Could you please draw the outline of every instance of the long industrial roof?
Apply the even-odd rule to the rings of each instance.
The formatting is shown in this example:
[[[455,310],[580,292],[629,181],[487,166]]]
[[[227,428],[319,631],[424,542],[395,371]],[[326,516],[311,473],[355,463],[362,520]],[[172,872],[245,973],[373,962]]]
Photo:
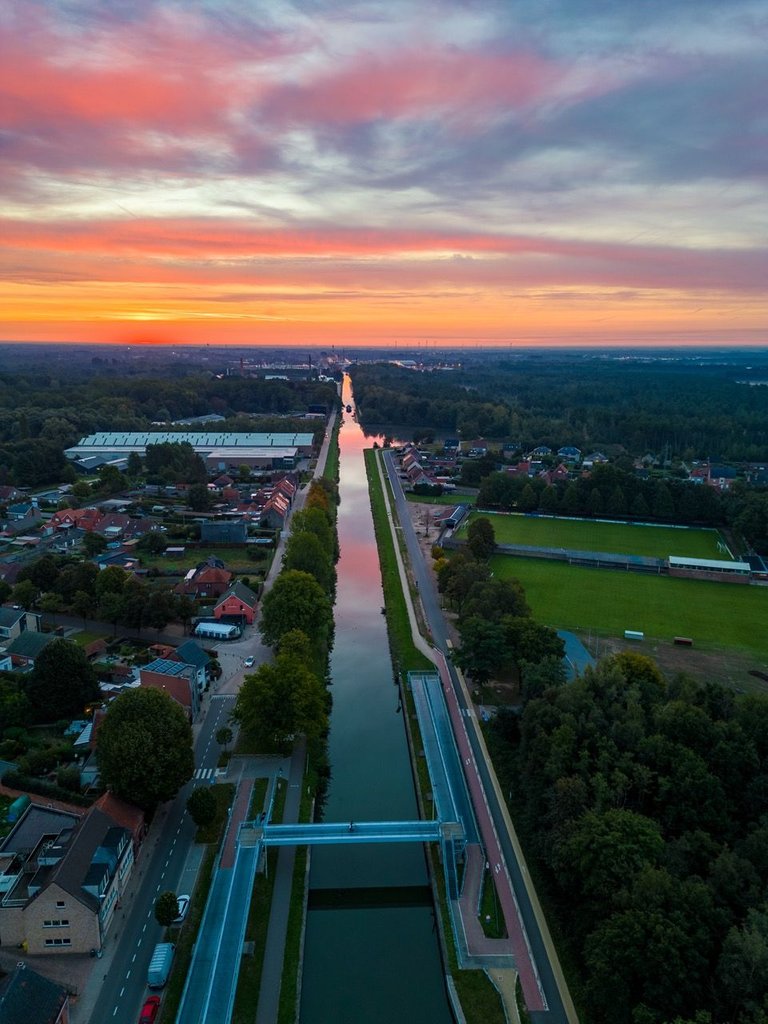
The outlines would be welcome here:
[[[313,433],[219,432],[99,432],[81,439],[77,445],[67,449],[66,454],[72,458],[104,451],[118,452],[143,451],[149,445],[188,442],[198,453],[222,448],[229,449],[309,447],[313,444]]]

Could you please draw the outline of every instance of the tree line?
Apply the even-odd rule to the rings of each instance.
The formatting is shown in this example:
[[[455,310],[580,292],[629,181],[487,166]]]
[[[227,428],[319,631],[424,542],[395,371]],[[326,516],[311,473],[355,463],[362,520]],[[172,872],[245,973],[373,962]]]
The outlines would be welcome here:
[[[289,752],[296,734],[306,734],[316,760],[322,760],[320,752],[328,723],[330,697],[325,685],[333,636],[333,604],[336,582],[335,564],[338,556],[335,516],[337,493],[336,484],[323,478],[312,482],[303,510],[294,513],[281,571],[263,602],[260,624],[263,641],[275,650],[274,661],[260,666],[246,678],[238,693],[233,717],[250,736],[259,750]]]
[[[479,686],[503,674],[517,673],[524,677],[528,674],[540,678],[542,673],[560,683],[564,678],[562,663],[564,644],[554,629],[537,623],[532,616],[519,580],[493,578],[488,563],[496,547],[492,523],[486,518],[480,517],[472,520],[468,528],[466,547],[447,560],[439,546],[433,549],[439,592],[457,614],[457,627],[462,641],[452,658]]]
[[[738,696],[716,684],[701,687],[681,674],[667,680],[650,658],[628,652],[605,659],[568,685],[550,678],[525,692],[522,714],[501,710],[489,733],[495,762],[509,788],[516,821],[540,867],[549,902],[572,958],[582,975],[581,997],[587,1018],[595,1024],[760,1024],[768,1020],[768,857],[768,697]]]
[[[358,365],[351,368],[358,413],[363,422],[443,430],[469,440],[477,436],[518,442],[525,451],[542,444],[556,450],[566,444],[589,450],[613,446],[637,455],[667,451],[672,457],[748,461],[768,460],[768,387],[751,387],[739,381],[744,369],[713,364],[618,361],[551,354],[546,357],[529,356],[470,359],[450,373],[419,373],[389,364]]]

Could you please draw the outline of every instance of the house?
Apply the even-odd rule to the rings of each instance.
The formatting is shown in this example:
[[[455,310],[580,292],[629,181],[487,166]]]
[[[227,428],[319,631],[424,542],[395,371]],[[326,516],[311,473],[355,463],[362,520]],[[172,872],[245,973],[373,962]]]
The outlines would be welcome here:
[[[0,981],[0,1024],[66,1024],[70,1021],[69,1004],[69,995],[64,988],[39,974],[22,961],[18,963],[13,971]]]
[[[214,616],[218,620],[224,617],[244,620],[248,625],[252,625],[254,620],[258,601],[257,596],[252,590],[237,580],[228,591],[220,599],[214,608]]]
[[[283,529],[290,510],[290,505],[287,499],[281,493],[274,493],[267,501],[262,511],[261,519],[263,525],[273,529]]]
[[[461,445],[460,439],[456,438],[446,438],[443,445],[444,451],[447,453],[457,454],[459,452]]]
[[[41,632],[41,615],[18,607],[11,608],[3,606],[0,610],[0,643],[12,640],[26,631]]]
[[[23,497],[23,492],[13,486],[7,485],[0,485],[0,503],[15,502]]]
[[[35,660],[45,648],[57,638],[53,633],[48,633],[26,630],[14,638],[6,647],[5,653],[11,656],[15,670],[30,670],[34,668]]]
[[[731,489],[738,476],[738,470],[733,467],[722,465],[716,465],[710,464],[708,483],[721,492],[726,492]]]
[[[570,477],[570,473],[567,467],[561,462],[555,469],[547,470],[543,470],[538,474],[540,478],[544,479],[550,486],[558,483],[565,483]]]
[[[609,461],[608,457],[603,452],[596,451],[583,458],[583,466],[588,469],[595,465],[608,463]]]
[[[117,551],[106,551],[92,559],[101,571],[113,566],[117,566],[123,569],[127,572],[132,573],[140,568],[140,560],[137,555],[126,550],[121,550]]]
[[[534,460],[549,456],[552,454],[552,450],[546,445],[541,445],[534,448],[526,457],[529,460]]]
[[[488,449],[487,443],[484,439],[480,438],[469,442],[469,451],[468,453],[470,457],[479,457],[483,456],[487,453]]]
[[[13,587],[18,580],[18,576],[24,566],[22,561],[13,560],[0,563],[0,579]]]
[[[224,564],[219,559],[212,558],[198,564],[196,568],[189,570],[184,579],[174,588],[174,593],[197,599],[216,598],[226,592],[231,583],[233,574],[224,568]]]
[[[148,688],[153,688],[165,692],[185,710],[191,721],[195,721],[199,713],[201,694],[204,687],[204,672],[202,688],[198,682],[199,673],[195,666],[167,659],[156,659],[140,668],[140,686]]]
[[[85,953],[102,948],[120,900],[125,892],[134,864],[132,834],[99,809],[92,808],[84,816],[32,803],[0,846],[0,945],[24,946],[31,955],[47,953]]]
[[[75,526],[87,531],[92,531],[104,516],[96,506],[82,509],[68,508],[56,511],[50,520],[51,525],[57,529],[70,529]]]
[[[197,684],[202,692],[208,681],[208,671],[211,665],[211,658],[194,640],[190,639],[179,645],[169,656],[169,660],[179,662],[195,668]]]
[[[509,475],[531,477],[535,475],[540,463],[534,463],[529,460],[523,460],[514,465],[506,467],[506,471]]]
[[[204,522],[200,524],[201,543],[214,544],[225,544],[238,545],[245,544],[247,537],[247,524],[240,520],[235,521],[213,522]]]
[[[131,834],[134,846],[134,855],[136,856],[148,830],[146,819],[144,811],[107,791],[95,802],[93,806],[108,816],[118,825],[128,830]]]
[[[558,457],[567,461],[576,462],[579,458],[582,452],[578,448],[571,446],[566,446],[559,449],[557,453]]]
[[[7,509],[7,517],[9,521],[16,522],[25,520],[37,510],[37,501],[26,500],[21,502],[9,505]]]

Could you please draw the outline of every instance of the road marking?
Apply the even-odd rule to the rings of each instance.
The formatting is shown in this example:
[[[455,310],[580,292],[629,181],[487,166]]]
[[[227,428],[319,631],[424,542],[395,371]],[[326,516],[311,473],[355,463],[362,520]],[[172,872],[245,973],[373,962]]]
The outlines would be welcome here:
[[[121,999],[123,995],[125,990],[125,987],[121,988],[119,995]]]
[[[136,958],[137,958],[137,954],[135,952],[132,958],[132,963],[135,962]]]
[[[194,778],[203,779],[207,779],[211,777],[214,772],[214,768],[197,768],[194,774]]]
[[[146,923],[145,923],[142,929],[142,933],[144,933],[146,931],[146,927],[147,927]]]
[[[130,968],[127,972],[126,976],[126,980],[130,977],[131,973],[131,969]]]

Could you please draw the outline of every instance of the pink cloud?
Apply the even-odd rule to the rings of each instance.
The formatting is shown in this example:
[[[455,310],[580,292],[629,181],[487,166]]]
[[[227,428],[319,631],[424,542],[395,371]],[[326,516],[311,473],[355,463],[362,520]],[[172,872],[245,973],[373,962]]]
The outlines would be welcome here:
[[[121,220],[43,224],[0,218],[0,233],[5,241],[0,266],[8,279],[130,281],[152,283],[209,283],[216,286],[327,287],[365,291],[381,288],[406,293],[411,289],[464,288],[503,290],[536,287],[573,286],[674,290],[697,289],[760,293],[766,289],[768,258],[762,251],[746,249],[709,250],[483,234],[321,228],[302,230],[250,230],[238,222],[207,219],[183,220]]]
[[[382,118],[423,115],[446,110],[458,114],[469,110],[526,107],[543,97],[563,77],[563,70],[557,65],[531,52],[486,53],[452,49],[442,51],[426,48],[387,54],[364,53],[347,66],[302,84],[277,88],[267,103],[267,115],[286,122],[356,123]]]

